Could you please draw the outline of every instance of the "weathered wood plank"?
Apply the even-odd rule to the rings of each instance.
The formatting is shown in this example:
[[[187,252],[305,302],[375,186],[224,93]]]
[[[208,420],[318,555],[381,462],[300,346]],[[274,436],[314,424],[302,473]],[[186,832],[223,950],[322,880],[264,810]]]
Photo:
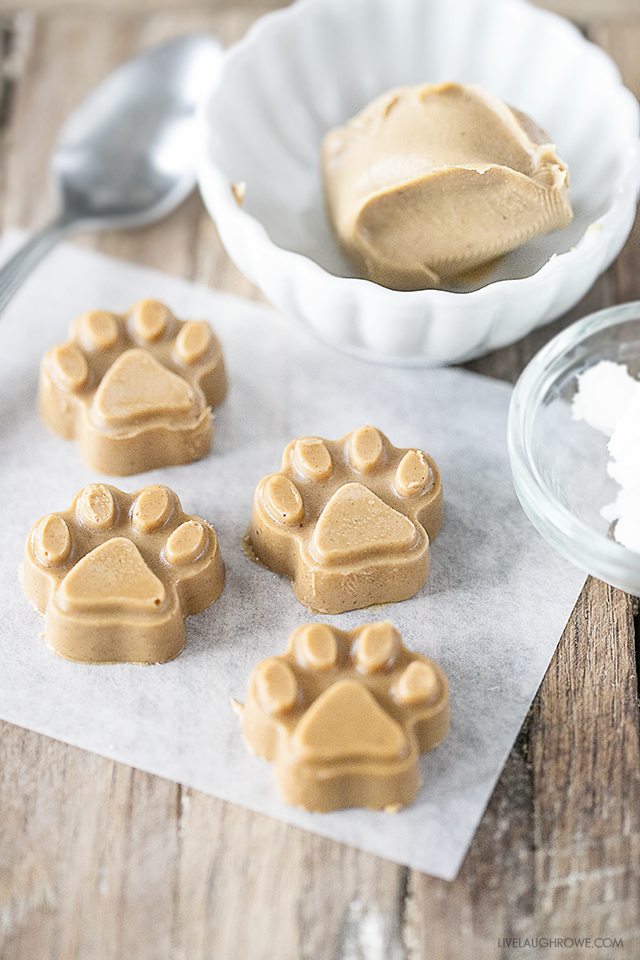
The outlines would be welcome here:
[[[622,937],[627,957],[640,953],[638,907],[640,832],[637,679],[635,672],[631,599],[596,581],[589,581],[568,624],[525,727],[507,764],[458,879],[449,886],[426,876],[412,875],[410,890],[419,892],[416,908],[408,910],[412,940],[425,955],[433,947],[435,957],[458,958],[473,944],[473,956],[481,960],[497,957],[499,940],[514,937]],[[567,956],[566,950],[549,951],[549,956]]]
[[[154,14],[159,11],[177,9],[200,12],[225,10],[237,5],[236,0],[57,0],[56,10],[67,8],[85,8],[105,16],[126,13]],[[579,22],[608,21],[634,18],[638,13],[636,0],[535,0],[537,5]],[[52,5],[51,0],[0,0],[0,11],[12,12],[25,9],[43,12],[50,10]],[[260,9],[264,0],[242,0],[242,7],[252,10]],[[286,6],[289,0],[276,0],[272,5]]]
[[[406,870],[344,847],[60,743],[2,724],[0,728],[0,956],[14,960],[49,956],[117,960],[124,957],[234,960],[238,957],[325,960],[345,955],[359,956],[355,949],[365,936],[383,958],[403,957],[401,917]]]
[[[589,581],[563,639],[559,655],[554,658],[533,709],[531,755],[536,786],[536,815],[534,839],[536,850],[536,882],[539,892],[536,914],[541,927],[564,930],[568,936],[584,935],[586,923],[591,936],[624,936],[629,956],[640,954],[640,930],[638,926],[638,892],[640,885],[640,751],[638,739],[638,679],[636,673],[632,599],[597,581]]]
[[[562,15],[579,23],[591,23],[599,21],[629,20],[637,17],[638,11],[636,0],[536,0],[536,5],[540,6]]]

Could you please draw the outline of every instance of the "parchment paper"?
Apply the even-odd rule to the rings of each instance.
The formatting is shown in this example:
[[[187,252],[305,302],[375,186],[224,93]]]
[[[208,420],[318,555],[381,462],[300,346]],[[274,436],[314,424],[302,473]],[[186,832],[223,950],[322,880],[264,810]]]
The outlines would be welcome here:
[[[0,657],[0,718],[168,778],[445,879],[454,878],[582,585],[583,577],[548,548],[523,515],[512,489],[505,442],[509,387],[489,379],[456,370],[427,371],[376,367],[338,353],[266,308],[145,269],[69,247],[55,251],[14,301],[1,322],[0,385],[0,499],[2,514]],[[392,619],[412,647],[437,659],[448,674],[452,695],[452,731],[445,744],[422,761],[425,786],[412,806],[395,815],[357,810],[312,816],[278,801],[269,764],[248,754],[228,701],[243,697],[250,668],[258,659],[282,651],[292,629],[313,617],[294,599],[289,582],[249,562],[241,548],[255,485],[262,475],[278,468],[283,447],[293,437],[312,434],[334,438],[367,421],[380,426],[397,446],[422,446],[435,456],[443,474],[447,521],[432,550],[432,572],[426,587],[412,601],[326,618],[346,629],[374,619]],[[199,463],[111,481],[129,491],[158,480],[176,489],[186,510],[209,519],[217,529],[227,570],[227,585],[221,600],[189,623],[187,649],[172,663],[154,667],[73,665],[55,656],[42,641],[43,621],[23,597],[16,574],[31,523],[44,513],[66,508],[78,488],[99,478],[81,462],[76,446],[48,432],[38,419],[35,405],[39,356],[51,345],[64,339],[72,317],[91,307],[121,310],[146,295],[166,300],[179,316],[210,319],[223,341],[231,382],[230,396],[218,412],[213,453]]]

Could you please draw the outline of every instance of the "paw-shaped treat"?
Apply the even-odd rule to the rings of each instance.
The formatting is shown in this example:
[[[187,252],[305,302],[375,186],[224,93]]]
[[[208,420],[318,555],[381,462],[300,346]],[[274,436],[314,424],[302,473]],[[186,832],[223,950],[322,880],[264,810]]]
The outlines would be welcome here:
[[[137,303],[126,316],[96,310],[83,314],[73,323],[69,340],[49,350],[41,361],[39,403],[42,418],[48,426],[67,439],[77,439],[84,460],[95,470],[112,475],[129,475],[158,467],[191,462],[204,456],[210,448],[212,433],[211,407],[220,404],[226,393],[227,383],[220,342],[205,321],[178,321],[166,306],[150,299]]]
[[[92,484],[79,491],[68,511],[46,515],[33,526],[26,544],[21,580],[27,597],[45,616],[45,640],[60,656],[79,662],[121,662],[154,663],[168,661],[179,654],[185,642],[185,617],[203,611],[220,596],[224,585],[224,568],[214,528],[201,518],[184,514],[177,495],[166,486],[152,485],[130,495],[105,484]]]
[[[333,614],[377,604],[404,600],[413,596],[424,584],[429,571],[429,540],[437,535],[442,521],[442,487],[438,469],[433,459],[419,449],[396,449],[382,433],[372,426],[363,426],[335,442],[309,436],[291,442],[285,449],[280,472],[263,478],[255,491],[249,541],[255,557],[270,569],[291,578],[297,598],[311,610]]]
[[[407,650],[397,630],[388,622],[368,624],[346,633],[322,623],[310,623],[293,631],[285,654],[261,661],[250,675],[246,704],[239,708],[243,735],[251,751],[273,762],[279,790],[285,802],[313,811],[325,812],[347,807],[396,808],[412,801],[421,785],[417,758],[439,744],[448,733],[450,716],[447,680],[442,670],[432,661]]]

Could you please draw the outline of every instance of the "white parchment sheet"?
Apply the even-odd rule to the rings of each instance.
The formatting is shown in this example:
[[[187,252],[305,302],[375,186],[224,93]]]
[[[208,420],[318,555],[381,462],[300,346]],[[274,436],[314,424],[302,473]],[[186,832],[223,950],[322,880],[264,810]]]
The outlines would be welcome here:
[[[67,246],[55,252],[22,290],[0,322],[0,499],[2,514],[0,657],[0,718],[168,778],[445,879],[454,878],[585,578],[549,549],[526,520],[512,490],[505,440],[509,387],[463,371],[393,369],[367,364],[332,350],[266,308],[158,273]],[[335,439],[367,421],[381,427],[397,446],[420,446],[432,453],[441,467],[447,508],[444,529],[432,548],[432,572],[426,587],[412,601],[325,618],[346,629],[375,619],[392,619],[410,646],[437,659],[450,677],[453,728],[446,743],[422,761],[425,785],[414,804],[396,815],[356,810],[314,816],[285,806],[277,798],[270,766],[245,750],[229,698],[242,698],[252,664],[284,649],[291,630],[313,618],[294,598],[289,582],[249,562],[240,544],[249,520],[253,490],[261,476],[278,468],[285,443],[308,433]],[[174,661],[163,666],[78,666],[56,657],[42,641],[43,620],[24,599],[16,575],[31,522],[47,512],[65,509],[78,488],[99,478],[81,462],[76,446],[46,431],[36,412],[38,360],[46,348],[64,339],[72,317],[89,308],[123,309],[147,295],[165,300],[180,317],[209,319],[223,341],[231,384],[227,402],[218,410],[213,452],[199,463],[125,478],[102,478],[130,492],[150,482],[165,482],[179,493],[186,511],[208,518],[218,532],[228,577],[222,599],[189,623],[187,649]]]

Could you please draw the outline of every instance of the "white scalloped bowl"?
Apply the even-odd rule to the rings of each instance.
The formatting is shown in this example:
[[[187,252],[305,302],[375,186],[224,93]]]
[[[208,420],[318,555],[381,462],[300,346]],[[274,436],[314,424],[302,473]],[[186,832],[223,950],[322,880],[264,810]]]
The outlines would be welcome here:
[[[640,152],[638,106],[609,57],[563,19],[517,0],[301,0],[292,6],[264,17],[223,58],[218,86],[201,113],[202,145],[199,167],[202,194],[228,253],[239,268],[288,318],[307,324],[324,340],[363,357],[384,362],[433,366],[467,360],[512,342],[571,308],[617,255],[631,230],[640,187]],[[348,119],[379,93],[397,85],[447,80],[479,83],[527,113],[547,129],[570,168],[574,222],[564,230],[536,239],[504,258],[479,288],[469,291],[394,291],[355,277],[340,254],[326,214],[320,168],[321,141],[327,129]],[[243,205],[234,200],[232,183],[247,184]]]

